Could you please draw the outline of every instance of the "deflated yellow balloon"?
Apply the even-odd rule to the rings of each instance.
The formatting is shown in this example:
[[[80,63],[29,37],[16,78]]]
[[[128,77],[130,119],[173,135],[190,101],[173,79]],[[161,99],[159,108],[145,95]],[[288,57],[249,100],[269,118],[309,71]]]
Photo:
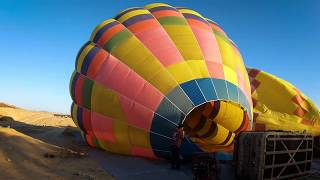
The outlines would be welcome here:
[[[262,131],[265,130],[278,130],[307,132],[316,136],[320,136],[320,113],[318,107],[306,96],[290,83],[273,75],[260,70],[247,68],[250,79],[254,112],[254,129]]]

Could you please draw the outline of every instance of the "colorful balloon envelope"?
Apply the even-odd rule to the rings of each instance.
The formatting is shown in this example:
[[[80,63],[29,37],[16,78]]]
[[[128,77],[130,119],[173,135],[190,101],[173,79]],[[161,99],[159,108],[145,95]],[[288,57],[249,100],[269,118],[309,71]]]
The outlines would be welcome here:
[[[252,105],[249,79],[239,51],[237,47],[217,24],[194,11],[186,8],[177,8],[164,4],[158,3],[139,8],[130,8],[121,12],[113,19],[109,19],[103,22],[95,28],[89,41],[80,50],[76,60],[75,70],[72,76],[70,84],[70,92],[73,100],[72,109],[72,118],[81,130],[88,144],[109,151],[122,154],[152,158],[171,158],[171,147],[174,143],[173,135],[178,125],[183,124],[186,135],[182,143],[181,149],[182,155],[186,157],[197,152],[232,152],[235,135],[242,131],[250,129],[252,121]]]
[[[320,114],[319,110],[314,103],[294,86],[288,82],[280,78],[266,72],[256,69],[252,69],[248,68],[248,73],[250,78],[253,104],[254,110],[254,130],[258,131],[273,130],[296,131],[309,133],[315,136],[320,136]]]

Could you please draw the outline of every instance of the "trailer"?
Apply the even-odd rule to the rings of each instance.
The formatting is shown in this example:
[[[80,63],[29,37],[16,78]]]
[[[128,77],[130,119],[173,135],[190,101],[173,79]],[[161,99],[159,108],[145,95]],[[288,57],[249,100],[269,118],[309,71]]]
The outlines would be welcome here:
[[[290,179],[309,175],[313,156],[313,138],[310,134],[290,132],[269,131],[265,132],[242,132],[238,137],[235,146],[234,156],[236,165],[236,172],[239,179],[259,180],[284,179]]]

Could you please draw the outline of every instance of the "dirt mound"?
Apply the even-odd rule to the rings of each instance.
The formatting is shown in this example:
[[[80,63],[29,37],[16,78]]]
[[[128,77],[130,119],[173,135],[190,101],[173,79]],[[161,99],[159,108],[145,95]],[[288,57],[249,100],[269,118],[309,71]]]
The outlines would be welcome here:
[[[53,113],[29,111],[11,106],[4,106],[2,102],[0,109],[0,179],[114,179],[109,174],[104,171],[87,155],[90,148],[84,144],[79,144],[75,138],[80,137],[79,132],[70,117],[56,116]]]
[[[4,103],[0,102],[0,108],[3,107],[13,108],[17,109],[17,107],[15,106]]]

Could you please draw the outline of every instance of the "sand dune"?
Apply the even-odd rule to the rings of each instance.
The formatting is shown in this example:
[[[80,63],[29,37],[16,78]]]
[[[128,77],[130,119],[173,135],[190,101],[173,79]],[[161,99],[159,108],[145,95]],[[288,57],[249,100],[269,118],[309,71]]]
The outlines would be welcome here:
[[[56,115],[46,112],[35,112],[17,108],[0,102],[0,179],[114,179],[99,167],[92,159],[87,156],[88,147],[76,141],[74,135],[78,133],[72,120],[64,116]]]

